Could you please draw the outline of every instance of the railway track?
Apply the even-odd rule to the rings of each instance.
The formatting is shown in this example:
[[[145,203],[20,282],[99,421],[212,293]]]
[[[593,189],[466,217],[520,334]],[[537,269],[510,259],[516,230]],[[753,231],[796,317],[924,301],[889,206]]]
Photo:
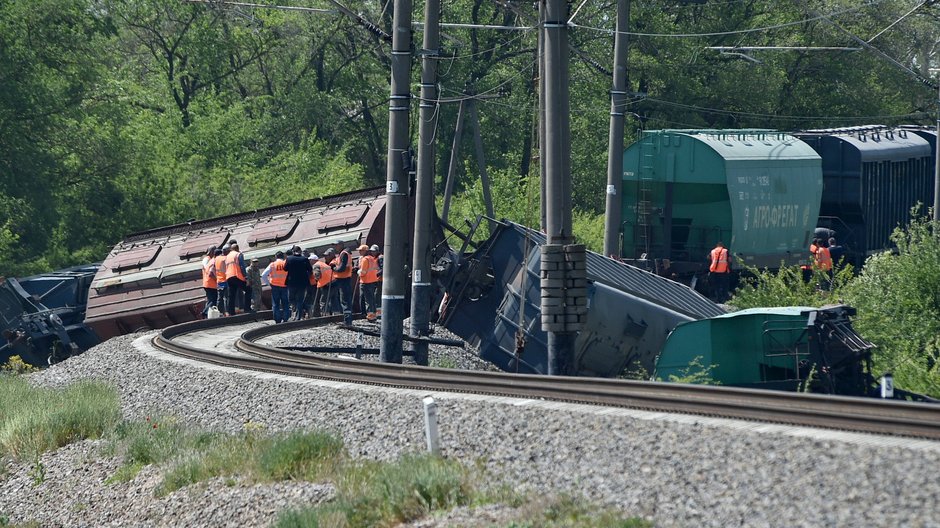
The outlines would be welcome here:
[[[484,394],[532,399],[540,399],[672,413],[680,413],[896,436],[907,436],[940,440],[940,405],[711,386],[580,377],[550,377],[520,374],[471,371],[402,365],[316,355],[262,345],[257,342],[264,337],[341,322],[341,315],[275,325],[255,325],[224,346],[197,346],[186,336],[208,331],[218,336],[219,329],[269,319],[270,311],[220,319],[195,321],[169,327],[154,337],[153,343],[157,348],[182,357],[223,366],[319,379],[411,389]]]

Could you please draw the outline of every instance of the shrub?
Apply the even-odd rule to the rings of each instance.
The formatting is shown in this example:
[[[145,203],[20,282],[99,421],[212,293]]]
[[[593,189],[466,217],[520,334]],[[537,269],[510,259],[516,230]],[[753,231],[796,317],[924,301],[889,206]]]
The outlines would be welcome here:
[[[897,229],[891,238],[898,248],[897,253],[882,253],[869,258],[859,276],[846,291],[846,301],[859,310],[854,325],[857,331],[878,346],[874,355],[875,372],[889,371],[894,374],[896,385],[905,389],[940,397],[940,224],[926,219],[914,219],[906,230]]]

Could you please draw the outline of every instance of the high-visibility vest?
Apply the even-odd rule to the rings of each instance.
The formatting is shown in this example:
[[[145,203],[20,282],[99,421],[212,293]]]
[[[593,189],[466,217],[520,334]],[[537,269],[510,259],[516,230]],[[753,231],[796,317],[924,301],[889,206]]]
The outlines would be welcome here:
[[[215,257],[215,261],[216,275],[217,283],[224,283],[226,280],[226,259],[224,255],[220,255]]]
[[[727,249],[722,247],[716,247],[711,252],[711,259],[710,272],[719,273],[725,273],[729,272],[728,255]]]
[[[360,282],[364,284],[371,284],[379,281],[378,268],[378,262],[376,257],[369,255],[360,258]]]
[[[238,262],[238,258],[241,254],[240,252],[232,250],[225,258],[226,268],[226,280],[232,278],[236,278],[244,282],[247,282],[242,269]]]
[[[815,256],[816,256],[816,264],[819,269],[825,271],[831,270],[833,266],[831,254],[828,248],[824,247],[821,247],[817,249]]]
[[[203,287],[213,289],[217,287],[217,279],[215,273],[210,273],[210,269],[212,268],[214,257],[207,257],[203,259],[202,280]]]
[[[269,276],[269,281],[271,286],[282,287],[286,287],[287,275],[286,264],[286,260],[282,259],[279,259],[272,263],[271,264],[271,272]]]
[[[328,286],[332,280],[333,276],[333,272],[329,265],[321,260],[316,262],[314,266],[320,269],[320,277],[317,281],[316,284],[318,288],[322,288]]]
[[[346,269],[341,272],[334,271],[333,275],[335,279],[339,279],[350,278],[352,275],[352,261],[350,253],[345,249],[332,261],[338,268],[342,261],[342,257],[345,253],[346,257]]]

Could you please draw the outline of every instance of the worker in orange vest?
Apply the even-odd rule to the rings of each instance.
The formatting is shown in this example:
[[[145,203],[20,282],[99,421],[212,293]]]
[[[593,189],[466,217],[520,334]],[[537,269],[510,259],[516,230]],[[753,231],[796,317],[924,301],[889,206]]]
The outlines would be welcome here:
[[[334,306],[334,298],[338,292],[332,288],[333,277],[333,273],[329,263],[335,257],[335,252],[332,248],[328,248],[324,254],[323,258],[316,261],[313,266],[313,271],[312,275],[316,281],[316,298],[314,302],[314,316],[318,317],[322,315],[332,315]]]
[[[720,240],[710,253],[709,281],[712,286],[716,302],[724,302],[727,298],[729,293],[730,277],[730,262],[728,249],[724,247]]]
[[[217,307],[221,315],[226,315],[227,293],[225,254],[229,251],[228,245],[221,248],[217,248],[215,252],[214,266],[216,275],[217,289]]]
[[[275,260],[269,264],[261,275],[262,282],[266,281],[270,282],[272,294],[272,304],[273,316],[275,323],[279,323],[287,321],[290,316],[290,312],[287,285],[287,275],[285,255],[283,251],[278,251],[275,255]]]
[[[822,272],[819,281],[818,286],[820,290],[827,290],[831,289],[833,271],[832,273],[833,263],[830,251],[825,242],[821,240],[814,253],[814,268]]]
[[[344,318],[344,323],[348,325],[352,325],[352,274],[353,270],[351,254],[341,242],[336,242],[334,248],[337,255],[331,263],[331,267],[333,270],[333,287],[339,291],[339,300]]]
[[[376,308],[376,313],[377,317],[381,317],[382,312],[381,299],[383,278],[384,262],[384,256],[381,252],[380,247],[376,244],[374,244],[369,248],[371,255],[375,257],[378,269],[378,281],[376,291],[376,299],[377,303]]]
[[[230,251],[225,257],[226,272],[226,280],[228,292],[228,300],[227,311],[228,315],[232,316],[236,314],[244,300],[244,291],[247,283],[246,276],[246,268],[243,256],[236,241],[232,240],[229,245]]]
[[[377,257],[371,254],[369,246],[362,244],[358,249],[361,256],[359,263],[360,296],[362,299],[365,307],[366,319],[373,322],[376,318],[376,293],[379,283],[379,271]]]
[[[202,260],[202,285],[204,289],[206,297],[206,303],[202,314],[204,318],[207,315],[209,308],[216,305],[218,296],[217,287],[217,281],[215,269],[215,256],[216,246],[210,246]]]

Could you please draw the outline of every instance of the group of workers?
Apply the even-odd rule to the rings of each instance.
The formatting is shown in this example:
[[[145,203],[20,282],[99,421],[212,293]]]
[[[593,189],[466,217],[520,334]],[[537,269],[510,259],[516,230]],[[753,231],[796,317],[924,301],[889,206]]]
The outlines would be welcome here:
[[[815,270],[822,271],[819,288],[825,290],[831,289],[833,274],[833,263],[840,263],[845,254],[845,249],[839,245],[833,236],[827,239],[823,238],[815,238],[808,249],[813,263],[801,266],[808,279]],[[729,250],[725,247],[720,240],[707,256],[710,261],[709,272],[709,280],[715,300],[720,303],[728,299],[730,293],[731,265]]]
[[[382,277],[382,256],[378,245],[360,245],[357,250],[360,256],[357,268],[354,264],[351,250],[340,241],[325,251],[322,258],[315,253],[294,245],[287,255],[282,251],[277,252],[273,261],[262,271],[258,259],[253,257],[248,267],[235,240],[222,248],[210,247],[203,259],[203,285],[206,295],[204,315],[214,306],[224,315],[258,311],[263,308],[261,298],[262,286],[271,286],[273,317],[276,323],[338,313],[342,313],[346,324],[352,324],[353,302],[353,273],[358,275],[361,301],[366,318],[372,322],[382,313],[375,300],[379,297]]]

